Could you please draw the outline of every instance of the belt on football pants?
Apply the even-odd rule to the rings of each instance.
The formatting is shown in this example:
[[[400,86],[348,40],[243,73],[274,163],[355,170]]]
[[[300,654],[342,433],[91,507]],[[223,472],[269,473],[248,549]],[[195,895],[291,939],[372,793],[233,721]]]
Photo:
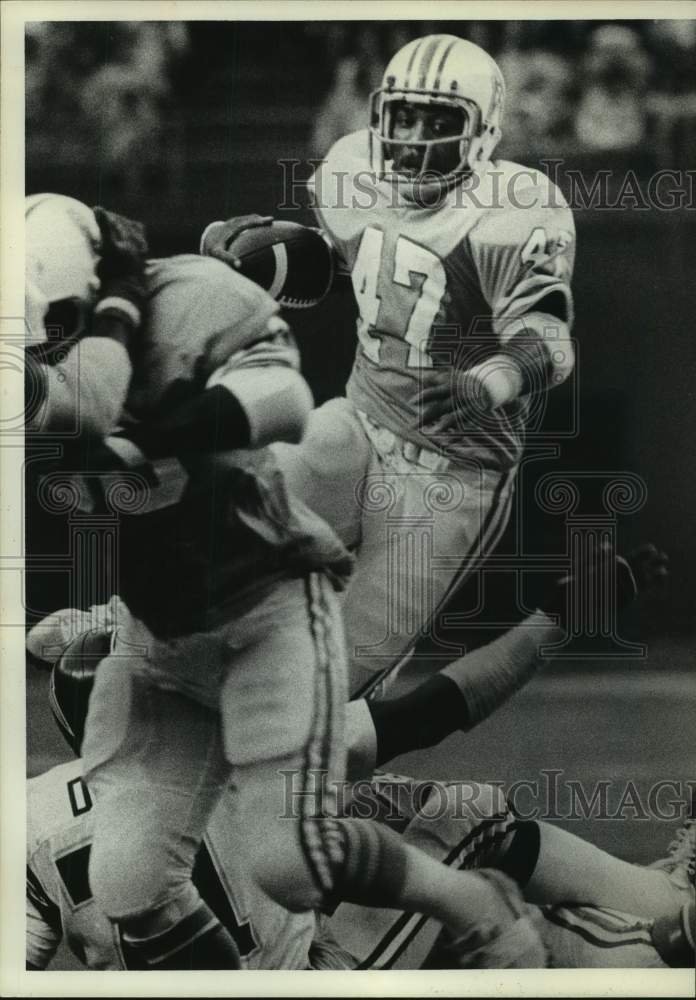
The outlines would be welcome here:
[[[450,459],[431,449],[420,447],[414,442],[404,440],[390,430],[377,424],[366,414],[362,410],[357,410],[358,415],[370,439],[380,454],[386,455],[391,454],[398,450],[408,462],[419,465],[433,472],[440,472],[446,470],[451,463]]]

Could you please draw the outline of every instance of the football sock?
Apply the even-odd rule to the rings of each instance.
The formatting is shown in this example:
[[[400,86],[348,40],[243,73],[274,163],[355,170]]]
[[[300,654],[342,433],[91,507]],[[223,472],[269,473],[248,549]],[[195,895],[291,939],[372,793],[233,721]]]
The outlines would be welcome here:
[[[442,675],[457,684],[466,705],[466,715],[458,727],[466,730],[471,729],[489,716],[530,680],[543,660],[540,650],[543,645],[557,641],[564,634],[543,611],[536,611],[519,624],[501,635],[492,642],[453,662],[443,669]]]
[[[542,611],[538,611],[488,644],[457,660],[407,694],[397,698],[367,702],[376,732],[376,764],[382,764],[403,753],[435,745],[456,730],[469,730],[485,719],[531,678],[542,660],[539,650],[542,645],[557,640],[561,632]]]
[[[213,970],[241,968],[240,955],[233,938],[203,901],[198,898],[196,905],[182,916],[178,916],[188,903],[193,901],[193,886],[191,893],[186,892],[185,897],[137,919],[120,921],[125,958],[129,967],[151,968],[161,970]]]
[[[332,902],[342,901],[372,907],[381,907],[425,914],[445,924],[456,934],[472,938],[472,946],[488,940],[500,927],[514,922],[519,916],[493,875],[455,870],[430,857],[419,849],[406,843],[396,832],[376,822],[353,819],[332,819],[326,821],[340,837],[342,860],[334,866],[335,879]]]
[[[670,882],[665,872],[628,863],[609,854],[560,827],[539,821],[539,851],[537,863],[524,888],[526,899],[536,903],[573,903],[607,907],[649,918],[655,918],[677,912],[684,899]]]
[[[501,851],[502,856],[496,866],[500,870],[504,872],[516,881],[521,888],[526,887],[533,873],[538,861],[540,845],[539,823],[531,821],[517,821],[514,825],[513,832],[502,846]]]

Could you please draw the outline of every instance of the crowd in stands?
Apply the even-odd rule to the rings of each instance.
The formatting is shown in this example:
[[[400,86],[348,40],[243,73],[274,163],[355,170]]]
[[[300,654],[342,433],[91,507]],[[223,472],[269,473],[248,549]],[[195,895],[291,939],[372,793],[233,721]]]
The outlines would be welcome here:
[[[25,93],[27,156],[45,154],[49,145],[51,157],[69,159],[75,152],[75,145],[98,156],[101,168],[112,173],[127,172],[135,181],[149,150],[157,149],[163,122],[168,111],[177,71],[185,61],[189,45],[187,24],[180,22],[32,22],[27,24],[25,43]]]
[[[136,185],[149,160],[170,156],[163,130],[179,115],[225,117],[236,100],[249,103],[243,92],[244,74],[267,69],[271,93],[276,79],[286,81],[281,92],[306,139],[308,155],[323,155],[339,136],[366,125],[368,94],[379,85],[383,68],[390,56],[411,38],[431,32],[453,32],[485,47],[499,62],[509,90],[501,155],[512,159],[594,152],[630,151],[662,144],[661,166],[684,166],[696,150],[696,20],[630,21],[312,22],[283,25],[283,57],[267,39],[277,25],[226,25],[229,37],[216,24],[173,22],[35,22],[27,25],[26,46],[27,157],[71,158],[81,144],[83,157],[98,156],[101,170],[126,176]],[[263,107],[254,106],[248,111],[262,129],[265,121]],[[299,88],[303,72],[312,73],[312,87]]]
[[[696,20],[613,22],[431,22],[427,31],[452,31],[486,48],[498,61],[506,81],[508,96],[501,156],[521,157],[542,153],[548,156],[584,151],[612,151],[638,148],[659,127],[684,119],[692,125],[696,120]],[[398,22],[391,24],[336,25],[324,30],[324,60],[336,68],[326,97],[317,117],[312,145],[319,153],[325,152],[334,140],[351,129],[365,124],[367,96],[380,82],[383,63],[408,39],[424,33],[423,25]]]

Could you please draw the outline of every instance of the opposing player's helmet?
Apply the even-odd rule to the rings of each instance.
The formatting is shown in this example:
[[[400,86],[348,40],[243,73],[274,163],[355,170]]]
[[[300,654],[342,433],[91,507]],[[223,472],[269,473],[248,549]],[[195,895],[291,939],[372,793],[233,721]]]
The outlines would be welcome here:
[[[464,176],[481,168],[490,158],[500,139],[505,90],[502,74],[494,60],[480,47],[454,35],[430,35],[411,41],[392,57],[385,71],[381,87],[372,93],[370,112],[370,163],[376,173],[397,183],[407,197],[412,190],[434,185],[448,187]],[[393,138],[395,108],[404,103],[458,109],[462,114],[462,129],[459,135],[419,140],[397,140]],[[459,162],[450,172],[429,180],[427,176],[433,148],[438,144],[459,142]],[[425,152],[417,177],[403,178],[392,168],[396,145],[422,147]]]
[[[58,728],[76,755],[80,753],[89,701],[98,664],[112,651],[113,631],[106,629],[97,629],[81,633],[69,643],[51,670],[49,689],[49,704]]]
[[[65,327],[62,339],[75,335],[85,323],[87,314],[94,302],[99,285],[96,268],[100,258],[101,235],[93,210],[75,199],[57,194],[36,194],[25,199],[25,243],[26,249],[25,282],[25,312],[29,344],[41,344],[47,341],[46,326],[49,309],[55,306],[56,325]]]

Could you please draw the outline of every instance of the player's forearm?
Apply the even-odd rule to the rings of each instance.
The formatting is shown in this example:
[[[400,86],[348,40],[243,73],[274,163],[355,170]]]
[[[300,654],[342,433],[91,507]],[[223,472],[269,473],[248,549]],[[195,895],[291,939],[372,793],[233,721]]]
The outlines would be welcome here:
[[[536,310],[512,320],[499,329],[501,351],[479,367],[491,366],[490,387],[502,402],[495,402],[496,406],[514,400],[517,396],[541,392],[560,384],[568,378],[574,368],[574,351],[566,322],[551,313]]]
[[[52,366],[27,362],[28,390],[37,403],[34,417],[27,423],[30,430],[55,432],[79,430],[81,434],[103,437],[114,429],[118,422],[125,402],[132,371],[130,359],[122,338],[121,324],[104,318],[102,325],[119,328],[116,336],[102,335],[87,337],[74,346],[60,365]]]
[[[261,447],[274,441],[298,442],[301,438],[313,403],[309,387],[299,373],[287,367],[271,365],[253,369],[242,368],[226,375],[224,381],[212,386],[159,418],[129,429],[127,436],[149,459],[182,454],[219,452],[241,448]],[[108,444],[113,447],[118,440],[111,438]]]

